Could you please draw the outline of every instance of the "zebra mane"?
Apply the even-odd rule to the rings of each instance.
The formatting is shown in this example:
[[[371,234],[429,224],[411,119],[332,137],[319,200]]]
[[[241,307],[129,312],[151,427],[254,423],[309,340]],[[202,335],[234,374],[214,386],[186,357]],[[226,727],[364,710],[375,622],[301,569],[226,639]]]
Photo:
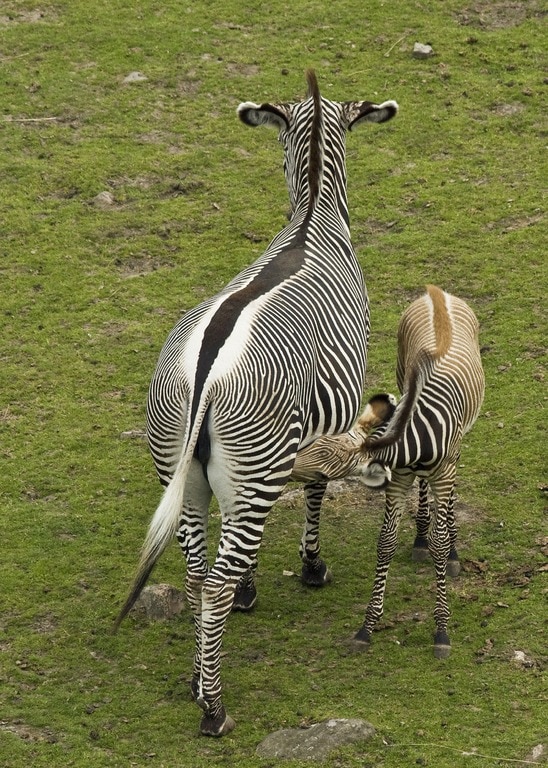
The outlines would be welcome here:
[[[323,162],[322,127],[323,123],[322,114],[322,106],[318,83],[314,70],[310,69],[306,72],[308,87],[308,98],[313,98],[313,115],[310,136],[309,158],[308,165],[309,203],[309,212],[312,210],[319,196],[320,192],[321,182],[320,184]]]
[[[432,303],[433,313],[433,325],[435,334],[436,348],[433,356],[438,359],[447,354],[451,345],[453,333],[451,319],[448,311],[445,294],[439,287],[430,284],[426,286],[428,295]]]

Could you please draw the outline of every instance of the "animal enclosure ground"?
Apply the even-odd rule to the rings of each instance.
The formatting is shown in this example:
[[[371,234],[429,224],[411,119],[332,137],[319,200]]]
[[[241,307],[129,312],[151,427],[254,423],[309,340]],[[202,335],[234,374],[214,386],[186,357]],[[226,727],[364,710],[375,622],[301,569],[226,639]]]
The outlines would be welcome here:
[[[530,762],[536,745],[548,742],[545,669],[546,554],[546,298],[544,181],[546,63],[542,3],[477,0],[321,3],[238,3],[233,0],[206,3],[7,0],[0,10],[0,269],[2,332],[0,350],[0,536],[0,762],[8,768],[144,766],[267,766],[254,750],[268,732],[333,717],[363,717],[378,729],[374,740],[331,756],[324,766],[469,768]],[[223,656],[226,703],[238,726],[222,743],[198,737],[199,712],[187,694],[194,643],[188,613],[165,625],[130,619],[115,638],[108,633],[131,579],[144,532],[161,494],[143,438],[146,391],[161,345],[180,313],[212,294],[261,253],[285,221],[288,205],[275,133],[246,131],[234,115],[238,102],[303,98],[305,68],[315,67],[323,95],[333,99],[398,100],[401,114],[382,130],[362,130],[348,136],[348,182],[352,237],[368,283],[373,323],[366,392],[395,389],[395,332],[401,311],[430,281],[465,298],[479,315],[487,390],[482,415],[464,442],[458,481],[462,575],[450,584],[452,656],[441,663],[432,657],[434,578],[431,563],[411,564],[412,518],[406,517],[388,580],[385,613],[369,654],[356,654],[349,640],[361,624],[372,583],[383,500],[350,483],[333,487],[322,520],[323,553],[335,576],[326,589],[307,591],[296,578],[302,518],[302,490],[292,486],[270,516],[261,552],[256,611],[230,617]],[[181,585],[185,570],[175,545],[159,564],[154,579]],[[414,42],[430,43],[435,55],[424,60],[412,57]],[[219,524],[213,509],[212,535]]]

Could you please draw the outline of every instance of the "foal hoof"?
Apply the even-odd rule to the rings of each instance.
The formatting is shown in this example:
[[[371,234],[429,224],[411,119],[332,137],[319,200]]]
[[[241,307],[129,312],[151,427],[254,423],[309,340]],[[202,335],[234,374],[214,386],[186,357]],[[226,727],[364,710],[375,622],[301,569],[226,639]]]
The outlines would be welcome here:
[[[446,571],[447,575],[453,578],[457,577],[460,573],[461,567],[460,563],[458,559],[453,559],[449,558],[447,562]]]
[[[451,651],[451,647],[449,638],[446,632],[440,631],[435,634],[434,650],[434,654],[435,658],[440,659],[444,659],[449,657]]]
[[[328,583],[332,580],[332,573],[324,562],[320,561],[318,565],[313,565],[306,563],[303,564],[301,574],[301,581],[306,586],[321,587]]]
[[[231,732],[235,726],[235,721],[223,711],[223,713],[219,718],[214,718],[205,714],[204,715],[200,724],[200,732],[202,735],[214,737],[221,737]]]

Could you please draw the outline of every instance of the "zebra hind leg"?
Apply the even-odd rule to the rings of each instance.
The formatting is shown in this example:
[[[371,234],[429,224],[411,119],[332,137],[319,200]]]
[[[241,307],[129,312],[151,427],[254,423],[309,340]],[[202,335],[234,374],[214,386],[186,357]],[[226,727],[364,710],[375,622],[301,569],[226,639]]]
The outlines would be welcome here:
[[[452,465],[446,469],[442,477],[438,478],[431,486],[435,501],[435,519],[429,535],[429,545],[436,572],[436,603],[434,613],[436,628],[434,643],[434,654],[437,659],[447,658],[450,654],[451,646],[447,628],[450,615],[447,597],[446,577],[450,547],[450,539],[447,521],[448,509],[453,491],[455,470]]]
[[[428,494],[428,482],[424,479],[419,479],[418,506],[416,518],[416,535],[413,546],[412,555],[413,562],[423,562],[429,557],[428,540],[428,533],[431,519],[430,512]]]
[[[460,573],[461,567],[456,546],[457,535],[457,531],[454,513],[454,486],[453,486],[450,497],[447,510],[447,520],[450,542],[450,548],[447,566],[447,575],[453,578],[457,577]]]
[[[320,548],[319,529],[321,506],[328,482],[305,483],[304,489],[306,512],[306,520],[300,546],[300,556],[302,561],[301,580],[304,585],[314,587],[321,587],[332,580],[332,574],[326,563],[320,558]]]

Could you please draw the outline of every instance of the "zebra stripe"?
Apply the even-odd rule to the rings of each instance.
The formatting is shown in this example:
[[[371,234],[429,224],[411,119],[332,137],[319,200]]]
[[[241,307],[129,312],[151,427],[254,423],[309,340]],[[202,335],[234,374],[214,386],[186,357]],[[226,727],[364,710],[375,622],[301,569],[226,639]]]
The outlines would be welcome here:
[[[176,533],[187,562],[186,595],[195,619],[196,651],[191,689],[203,711],[201,730],[205,735],[223,735],[235,726],[222,704],[220,669],[221,638],[230,608],[251,608],[256,596],[253,577],[266,516],[290,478],[297,452],[323,434],[336,434],[349,429],[356,417],[363,389],[369,328],[369,308],[363,277],[350,242],[346,194],[345,133],[361,121],[383,122],[392,118],[398,109],[394,101],[375,106],[369,102],[332,102],[321,98],[314,73],[308,73],[309,96],[298,104],[241,104],[238,111],[243,122],[252,126],[275,125],[284,148],[284,166],[292,210],[292,220],[274,239],[260,258],[234,278],[222,291],[183,316],[167,338],[150,386],[147,407],[147,427],[152,455],[165,491],[146,536],[134,585],[117,619],[117,626],[133,604],[162,551]],[[318,517],[326,482],[305,488],[307,520],[301,543],[304,581],[324,584],[329,572],[319,556]],[[207,562],[207,512],[213,493],[221,509],[222,526],[217,555],[210,568]]]

